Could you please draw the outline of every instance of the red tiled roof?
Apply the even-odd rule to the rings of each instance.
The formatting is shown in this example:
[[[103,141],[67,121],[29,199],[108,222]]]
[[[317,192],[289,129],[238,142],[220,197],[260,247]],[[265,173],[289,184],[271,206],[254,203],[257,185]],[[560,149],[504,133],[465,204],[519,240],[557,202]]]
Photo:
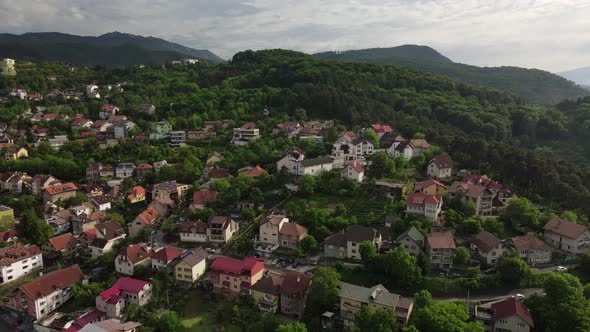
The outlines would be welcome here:
[[[283,224],[279,231],[280,234],[296,236],[301,236],[307,234],[308,230],[305,227],[295,223],[288,222]]]
[[[285,294],[289,297],[303,298],[307,292],[308,287],[311,283],[311,279],[303,274],[289,274],[284,278],[280,288],[281,294]]]
[[[534,236],[528,234],[522,236],[512,237],[512,241],[517,250],[521,251],[535,249],[543,249],[548,248],[548,245],[543,241]]]
[[[78,190],[77,186],[71,182],[63,184],[57,184],[50,186],[45,189],[50,195],[54,195],[59,194],[65,192],[74,191]]]
[[[352,167],[356,172],[361,173],[365,170],[363,165],[356,160],[349,160],[345,162],[347,163],[347,165]]]
[[[121,291],[123,291],[137,294],[138,293],[143,290],[145,286],[151,284],[149,281],[128,277],[120,277],[114,285],[110,288],[98,294],[106,300],[119,295]]]
[[[57,289],[63,289],[72,285],[84,279],[84,275],[77,264],[65,268],[57,271],[55,271],[50,273],[36,279],[18,288],[31,299],[37,299],[48,295],[52,293]]]
[[[508,299],[492,304],[491,306],[494,312],[492,319],[494,321],[514,316],[518,316],[519,317],[532,327],[534,327],[532,316],[528,308],[520,301],[515,298],[508,298]]]
[[[464,196],[472,198],[476,198],[480,196],[487,188],[484,186],[478,185],[468,182],[461,182],[455,181],[448,189],[449,193],[455,194],[459,194]]]
[[[16,230],[17,229],[8,229],[8,230],[0,232],[0,242],[8,241],[10,239],[17,236],[18,234]]]
[[[441,202],[442,198],[440,195],[432,195],[417,193],[410,193],[407,198],[406,203],[407,206],[422,207],[424,207],[426,203],[430,204],[434,204],[438,205]]]
[[[374,124],[369,125],[378,133],[385,132],[390,132],[394,130],[388,125]]]
[[[125,250],[124,254],[127,258],[128,260],[134,264],[144,260],[151,257],[152,251],[144,244],[130,244]]]
[[[148,170],[153,168],[153,166],[150,166],[152,165],[145,163],[143,163],[139,165],[135,168],[137,169],[144,170]]]
[[[259,166],[254,166],[256,167],[247,167],[240,170],[237,172],[241,175],[252,177],[257,177],[261,175],[265,172],[265,170]]]
[[[102,317],[106,317],[105,313],[97,309],[95,309],[91,311],[86,313],[75,319],[75,320],[79,325],[83,327],[88,324],[89,324]]]
[[[17,242],[13,244],[6,247],[0,248],[0,266],[10,265],[15,262],[31,257],[38,255],[41,253],[40,249],[35,245],[26,246],[23,244]]]
[[[201,191],[197,191],[193,193],[193,204],[203,205],[204,204],[216,201],[218,195],[218,191],[210,191],[205,190]]]
[[[192,233],[194,228],[195,233],[200,234],[206,234],[207,228],[208,228],[208,224],[203,222],[197,221],[199,222],[185,222],[179,225],[178,228],[178,232],[181,233]]]
[[[437,249],[452,249],[456,248],[456,247],[452,231],[439,231],[431,233],[427,236],[427,240],[430,248]]]
[[[217,270],[224,273],[228,273],[236,275],[240,275],[244,271],[249,272],[249,275],[252,276],[264,269],[264,261],[253,257],[247,257],[242,261],[236,259],[225,257],[218,257],[211,265],[211,270]]]
[[[209,177],[214,179],[227,177],[229,176],[229,172],[227,170],[223,169],[211,169],[208,173],[208,175]]]
[[[500,240],[492,234],[486,231],[483,231],[474,236],[472,243],[478,247],[482,252],[489,252],[497,246],[500,242]]]
[[[431,179],[421,182],[415,184],[414,188],[414,192],[420,191],[421,190],[432,185],[440,186],[441,187],[445,189],[447,189],[447,187],[439,181],[434,179]]]
[[[148,207],[148,208],[138,215],[138,216],[143,223],[147,225],[150,225],[156,222],[160,216],[157,210],[152,207]]]
[[[174,259],[182,254],[183,252],[175,248],[171,247],[165,247],[161,249],[152,254],[152,259],[160,260],[165,262],[168,263],[172,261]]]
[[[112,112],[116,109],[118,109],[118,107],[114,105],[107,104],[103,104],[101,107],[101,111],[105,111]]]
[[[576,239],[582,235],[582,234],[588,230],[586,226],[569,222],[569,221],[557,218],[551,218],[544,227],[544,231],[549,231],[568,238],[572,239]]]
[[[320,132],[320,130],[313,128],[307,127],[305,127],[301,129],[299,133],[301,134],[314,135],[318,135]]]
[[[248,122],[246,123],[239,128],[244,130],[248,129],[256,129],[256,124],[252,122]]]
[[[72,233],[66,233],[51,238],[48,240],[55,250],[58,251],[65,249],[69,249],[75,247],[77,242],[76,238],[74,237]]]

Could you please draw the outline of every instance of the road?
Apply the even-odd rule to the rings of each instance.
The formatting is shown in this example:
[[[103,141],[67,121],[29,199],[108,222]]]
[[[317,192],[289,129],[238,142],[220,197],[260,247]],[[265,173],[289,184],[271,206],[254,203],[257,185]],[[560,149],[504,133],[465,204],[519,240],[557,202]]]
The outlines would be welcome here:
[[[543,288],[527,288],[525,289],[518,289],[512,290],[508,292],[500,292],[493,294],[477,295],[473,295],[469,297],[469,301],[490,302],[500,300],[511,297],[517,294],[521,294],[525,295],[525,298],[534,294],[543,294]],[[435,301],[467,301],[467,294],[465,294],[465,297],[459,298],[450,296],[446,297],[433,297],[432,300]]]

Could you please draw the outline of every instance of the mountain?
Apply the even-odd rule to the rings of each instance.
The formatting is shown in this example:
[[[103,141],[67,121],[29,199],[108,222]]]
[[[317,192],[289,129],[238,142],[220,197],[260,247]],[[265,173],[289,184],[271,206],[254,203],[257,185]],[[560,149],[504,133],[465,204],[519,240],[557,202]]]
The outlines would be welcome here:
[[[350,61],[356,61],[383,64],[392,64],[406,66],[439,75],[467,83],[509,91],[521,97],[526,102],[548,105],[553,105],[565,99],[574,99],[590,94],[587,90],[562,77],[543,70],[514,67],[480,67],[457,63],[452,61],[435,50],[427,46],[409,45],[403,45],[398,47],[386,48],[379,48],[334,52],[325,52],[313,54],[315,58],[327,60]]]
[[[564,72],[558,73],[558,75],[575,82],[578,84],[585,86],[590,86],[590,67],[586,67],[584,68],[580,68]]]
[[[21,35],[5,34],[0,34],[0,57],[8,57],[22,60],[41,61],[60,61],[80,65],[107,65],[112,66],[142,64],[157,64],[185,58],[194,58],[211,63],[219,63],[225,61],[208,50],[197,50],[154,37],[146,37],[116,32],[108,33],[97,37],[89,36],[80,36],[51,32],[47,33],[26,33]]]

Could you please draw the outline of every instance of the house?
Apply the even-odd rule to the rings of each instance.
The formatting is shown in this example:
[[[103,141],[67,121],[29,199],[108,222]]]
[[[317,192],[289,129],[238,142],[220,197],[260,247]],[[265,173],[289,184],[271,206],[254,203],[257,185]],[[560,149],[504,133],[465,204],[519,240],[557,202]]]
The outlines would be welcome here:
[[[28,185],[31,181],[31,177],[26,173],[16,171],[18,172],[11,172],[5,173],[0,175],[0,186],[3,190],[7,190],[12,193],[17,193],[19,194],[23,192],[23,189],[26,189]]]
[[[169,264],[178,257],[182,255],[183,251],[180,250],[173,247],[165,246],[166,247],[154,248],[151,257],[151,265],[152,269],[157,270],[162,269],[167,269]]]
[[[60,180],[50,175],[45,175],[39,174],[34,176],[31,180],[31,192],[35,195],[37,195],[42,194],[45,189],[50,186],[60,183]]]
[[[151,124],[151,132],[149,136],[150,139],[156,140],[168,138],[170,133],[172,132],[172,126],[170,123],[163,121],[159,121],[161,122],[155,122]]]
[[[68,199],[76,196],[78,188],[74,183],[71,182],[63,184],[61,183],[54,184],[45,188],[43,191],[43,202],[50,202],[55,203],[60,201],[64,201]]]
[[[105,313],[107,318],[117,318],[122,316],[124,308],[130,304],[134,304],[140,307],[146,305],[149,301],[151,297],[151,282],[129,277],[120,277],[112,287],[103,291],[97,295],[95,301],[97,309]]]
[[[132,177],[135,169],[135,165],[133,163],[127,162],[129,163],[120,163],[116,165],[115,170],[115,177],[123,179],[127,178]]]
[[[231,143],[235,145],[247,145],[252,141],[260,138],[260,132],[255,123],[252,122],[248,122],[238,128],[233,128],[233,137]]]
[[[275,135],[280,133],[284,133],[286,134],[288,138],[292,138],[299,134],[300,130],[302,129],[301,125],[297,122],[283,122],[285,123],[280,123],[276,124],[274,128],[272,129],[272,133]]]
[[[319,129],[309,128],[303,127],[299,132],[299,139],[302,140],[311,140],[319,143],[323,142],[323,135],[322,137],[321,132]]]
[[[308,235],[308,231],[305,227],[295,223],[290,222],[282,225],[282,226],[279,230],[279,242],[281,247],[293,249],[298,248],[302,240]]]
[[[153,169],[155,173],[159,173],[163,167],[168,166],[168,164],[166,160],[162,160],[153,163]]]
[[[4,160],[8,161],[12,160],[16,160],[22,158],[28,158],[28,150],[22,147],[11,147],[13,148],[8,148],[4,153]]]
[[[190,204],[189,209],[195,211],[199,211],[204,210],[209,203],[213,203],[217,200],[218,192],[216,191],[203,190],[199,191],[194,191],[193,196],[192,203]]]
[[[279,231],[284,224],[289,223],[289,219],[285,215],[279,214],[272,214],[267,216],[264,222],[260,224],[259,231],[259,241],[263,243],[274,245],[280,245],[279,235]]]
[[[112,116],[116,115],[117,112],[119,112],[119,108],[117,106],[108,104],[103,104],[100,109],[99,112],[99,118],[103,120],[105,120]]]
[[[438,220],[439,215],[442,210],[442,196],[438,195],[430,195],[418,193],[410,193],[406,200],[406,213],[419,214],[424,216],[430,220],[434,221]]]
[[[484,186],[479,185],[466,182],[455,181],[448,189],[449,196],[452,198],[460,198],[465,205],[468,200],[471,200],[474,204],[476,209],[476,213],[483,216],[488,216],[492,214],[492,204],[494,193]]]
[[[374,187],[375,191],[380,195],[387,197],[394,197],[399,198],[407,193],[408,189],[406,184],[401,182],[393,182],[385,180],[376,181]]]
[[[474,318],[483,325],[485,331],[494,332],[530,332],[534,326],[532,315],[527,307],[518,299],[513,297],[502,300],[475,306]]]
[[[451,177],[452,173],[453,163],[450,157],[446,154],[442,154],[434,157],[429,161],[427,168],[427,175],[432,178],[437,178],[442,179],[446,178]]]
[[[302,160],[299,164],[298,171],[297,175],[310,175],[314,176],[318,175],[323,171],[329,171],[333,169],[334,165],[331,157],[327,156],[320,157],[307,159]]]
[[[435,269],[447,271],[452,267],[452,260],[456,247],[453,234],[451,231],[434,231],[426,237],[426,251],[430,260],[431,266]]]
[[[46,140],[53,149],[58,149],[60,148],[67,143],[70,142],[69,137],[68,139],[67,135],[56,135],[52,138]]]
[[[111,209],[111,198],[105,195],[101,195],[103,196],[98,196],[91,198],[90,202],[95,206],[98,211],[105,211]]]
[[[337,161],[354,160],[362,158],[366,156],[374,154],[375,151],[374,144],[363,138],[355,138],[351,139],[348,135],[343,134],[333,145],[331,155],[332,159]]]
[[[76,236],[82,235],[86,231],[94,229],[97,223],[101,222],[105,219],[106,215],[104,211],[96,211],[98,212],[84,213],[79,215],[75,215],[71,217],[71,223],[72,233]]]
[[[217,257],[210,266],[209,278],[213,285],[213,291],[227,295],[239,295],[240,293],[247,292],[251,286],[255,284],[263,277],[265,269],[264,266],[264,260],[253,257],[247,257],[243,260],[239,260],[226,257]]]
[[[181,256],[179,261],[174,267],[174,277],[176,281],[183,282],[192,283],[196,281],[204,275],[206,270],[206,261],[208,254],[205,250],[201,249],[195,249],[186,252]]]
[[[519,257],[524,260],[528,263],[533,265],[539,263],[547,263],[551,262],[553,249],[543,241],[532,235],[528,234],[521,236],[513,237],[511,240],[512,247],[515,249]]]
[[[581,254],[590,252],[590,232],[587,226],[573,223],[559,218],[551,218],[544,227],[544,238],[545,242],[554,248],[570,254]]]
[[[412,157],[416,155],[416,149],[413,145],[411,141],[400,137],[397,137],[392,140],[393,142],[389,147],[382,145],[380,146],[386,149],[386,151],[391,158],[398,158],[402,157],[408,160],[412,159]]]
[[[78,119],[74,119],[71,124],[71,128],[74,130],[85,129],[90,129],[94,123],[93,121],[87,119],[81,118],[76,118]]]
[[[149,114],[150,115],[154,115],[156,110],[156,109],[155,105],[151,104],[140,104],[138,107],[138,112],[143,113]]]
[[[106,120],[97,120],[92,124],[90,128],[91,130],[94,134],[103,133],[107,132],[109,127],[111,127],[113,124],[110,122]]]
[[[18,238],[18,232],[13,228],[4,231],[0,231],[0,244],[3,244],[13,242],[17,240]]]
[[[187,142],[186,136],[186,132],[184,131],[171,131],[169,134],[169,146],[173,147],[174,148],[180,147],[186,145],[186,140]]]
[[[362,182],[364,178],[364,174],[365,168],[361,163],[356,160],[347,160],[344,165],[344,167],[341,171],[341,179],[349,179],[358,182]]]
[[[446,186],[440,182],[434,179],[430,179],[425,181],[416,183],[414,186],[414,192],[419,193],[430,195],[442,195],[446,194],[447,190]]]
[[[247,166],[239,169],[238,172],[238,176],[257,177],[261,176],[262,174],[266,172],[264,169],[257,165],[258,166],[253,167],[251,166]]]
[[[232,238],[234,234],[238,232],[239,226],[237,222],[230,217],[226,216],[211,216],[208,221],[207,236],[209,242],[217,243],[221,243],[223,244],[227,242]]]
[[[371,124],[368,130],[371,130],[377,133],[378,138],[381,139],[385,134],[394,132],[393,131],[393,129],[391,126],[387,125],[375,124]]]
[[[76,264],[66,268],[51,272],[19,287],[20,288],[11,295],[7,303],[8,306],[18,311],[25,310],[27,314],[35,319],[40,319],[58,308],[70,299],[73,295],[72,286],[79,281],[85,283],[87,279],[83,274],[79,266]]]
[[[122,241],[126,236],[125,230],[123,228],[118,222],[114,221],[110,221],[98,224],[95,226],[96,230],[96,237],[89,246],[91,250],[91,254],[92,258],[96,258],[100,256],[105,253],[112,251],[113,246]]]
[[[153,166],[147,163],[142,163],[135,167],[135,172],[136,176],[140,177],[144,177],[153,171]]]
[[[509,202],[509,201],[517,196],[514,192],[500,183],[492,180],[486,175],[472,174],[466,174],[460,182],[467,183],[473,185],[482,186],[488,189],[492,194],[492,212],[496,212],[504,208]]]
[[[130,191],[130,192],[127,197],[127,198],[131,204],[133,204],[145,201],[146,197],[146,193],[144,188],[141,186],[134,186]]]
[[[408,230],[399,235],[394,241],[394,245],[402,246],[407,252],[416,257],[422,253],[424,249],[425,243],[425,237],[415,226],[411,226]]]
[[[148,207],[142,212],[130,223],[128,227],[130,236],[134,237],[138,236],[141,231],[144,227],[148,227],[151,230],[162,220],[163,216],[153,207]]]
[[[510,253],[510,249],[500,240],[492,234],[486,231],[482,231],[476,235],[475,235],[471,242],[471,249],[478,257],[484,261],[487,266],[494,266],[498,261],[501,257]]]
[[[255,305],[257,305],[259,309],[264,312],[273,314],[278,312],[280,307],[280,289],[284,276],[284,275],[278,273],[270,272],[269,273],[253,285],[250,288],[250,295],[254,300]]]
[[[308,290],[312,279],[305,275],[296,273],[298,274],[287,274],[282,281],[280,288],[280,307],[283,314],[295,317],[298,319],[302,318],[305,308]]]
[[[397,321],[400,326],[406,326],[412,313],[414,303],[410,298],[406,298],[394,293],[390,293],[383,285],[378,285],[368,288],[347,283],[341,281],[339,293],[339,301],[340,313],[346,327],[354,326],[355,316],[363,306],[367,306],[373,310],[381,309],[390,310],[394,313]]]
[[[277,169],[279,172],[284,168],[290,173],[295,175],[299,175],[299,167],[300,163],[305,157],[304,151],[298,148],[293,148],[288,151],[285,157],[284,157],[277,162]]]
[[[360,248],[360,243],[367,241],[373,242],[378,250],[381,246],[382,242],[382,235],[374,228],[357,225],[352,225],[348,230],[337,233],[330,236],[325,240],[323,245],[324,249],[324,254],[326,257],[330,257],[342,259],[347,258],[358,260],[361,259],[359,248]]]
[[[128,275],[134,275],[136,267],[141,266],[147,267],[151,266],[151,261],[152,249],[144,243],[140,243],[138,244],[131,244],[120,253],[115,259],[115,269],[118,273]]]
[[[16,242],[1,248],[0,249],[0,284],[11,282],[29,274],[37,269],[44,268],[41,250],[37,246],[33,245],[26,246],[21,243]]]
[[[154,200],[158,198],[169,199],[177,203],[179,203],[183,201],[189,189],[189,185],[178,183],[175,181],[170,181],[168,182],[158,183],[153,186],[152,195],[152,199]]]
[[[78,331],[81,332],[137,332],[142,325],[143,324],[133,321],[128,321],[124,322],[118,319],[113,318],[87,324]]]
[[[187,222],[181,223],[178,227],[178,231],[181,242],[191,242],[204,243],[208,241],[208,224],[199,221],[197,222]]]
[[[78,242],[72,233],[65,233],[60,235],[49,238],[47,242],[43,244],[42,249],[43,253],[47,258],[52,259],[63,257],[71,257],[75,252],[77,248]]]
[[[98,185],[93,183],[88,183],[90,184],[85,185],[83,189],[83,193],[90,198],[102,196],[104,193],[104,191],[102,187]]]

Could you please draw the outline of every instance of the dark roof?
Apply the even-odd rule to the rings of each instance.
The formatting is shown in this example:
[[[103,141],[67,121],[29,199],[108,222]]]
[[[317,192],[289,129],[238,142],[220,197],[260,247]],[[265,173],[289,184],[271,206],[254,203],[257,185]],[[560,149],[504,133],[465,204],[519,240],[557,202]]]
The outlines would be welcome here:
[[[424,245],[425,236],[414,226],[412,226],[412,227],[403,233],[398,236],[395,241],[397,243],[402,242],[400,241],[406,237],[408,237],[411,239],[416,243],[422,246]]]
[[[192,267],[198,264],[202,261],[206,259],[208,257],[208,253],[205,250],[201,249],[197,249],[190,251],[188,255],[185,256],[180,260],[185,263]]]
[[[376,229],[359,225],[352,225],[347,231],[339,233],[334,234],[327,238],[324,243],[327,244],[339,246],[346,246],[348,241],[360,243],[366,241],[373,241],[380,235]]]
[[[569,221],[557,218],[551,218],[544,227],[544,231],[550,231],[559,235],[572,239],[576,239],[581,236],[584,232],[588,230],[586,226],[569,222]]]
[[[532,235],[527,234],[522,236],[512,237],[512,241],[517,250],[521,251],[535,249],[549,249],[548,245],[543,241]]]
[[[329,164],[333,163],[331,157],[327,156],[316,157],[318,158],[305,159],[300,162],[300,164],[304,167],[310,167],[325,164]]]
[[[476,235],[475,236],[472,241],[473,244],[477,246],[479,250],[484,252],[488,252],[495,248],[500,242],[500,240],[492,234],[486,231],[482,231]]]
[[[518,316],[530,325],[530,327],[534,327],[532,316],[528,308],[520,301],[515,298],[509,298],[502,301],[492,304],[491,306],[494,312],[492,319],[494,321],[514,316]]]
[[[444,154],[440,155],[438,155],[431,159],[429,163],[434,163],[439,168],[451,168],[453,167],[453,163],[451,159],[448,155]]]
[[[311,283],[311,279],[303,274],[288,274],[284,279],[281,285],[281,295],[293,298],[302,298],[306,295],[308,287]]]
[[[273,295],[278,296],[280,292],[280,282],[274,278],[270,273],[269,275],[261,279],[252,286],[251,289],[252,290],[264,293]]]
[[[432,185],[434,185],[442,187],[445,189],[447,189],[447,187],[439,181],[435,179],[430,179],[428,180],[416,183],[414,187],[414,192],[420,191],[421,190]]]

